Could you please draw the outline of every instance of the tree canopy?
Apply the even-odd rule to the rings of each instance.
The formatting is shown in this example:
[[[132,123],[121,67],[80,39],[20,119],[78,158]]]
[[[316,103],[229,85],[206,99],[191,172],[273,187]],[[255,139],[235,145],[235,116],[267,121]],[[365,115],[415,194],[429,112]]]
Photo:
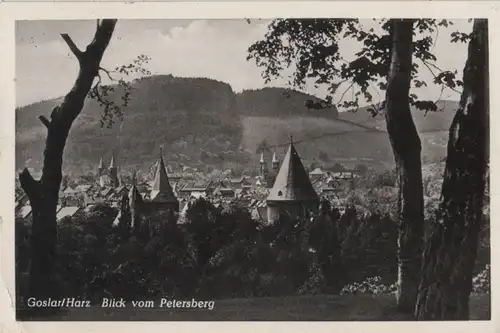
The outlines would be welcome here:
[[[325,87],[328,93],[323,105],[305,105],[311,108],[336,106],[350,109],[359,107],[361,100],[372,105],[369,111],[377,115],[384,107],[383,95],[378,92],[386,90],[386,80],[391,59],[391,43],[390,32],[391,26],[388,19],[374,19],[375,26],[369,28],[365,27],[362,21],[357,19],[276,19],[270,23],[264,39],[256,42],[249,47],[247,60],[252,60],[262,69],[262,76],[267,83],[277,78],[286,76],[290,68],[294,71],[289,76],[288,84],[292,87],[302,89],[306,84],[313,83],[315,87]],[[456,90],[464,84],[457,77],[458,72],[454,69],[443,69],[436,65],[437,56],[432,52],[440,28],[452,26],[453,22],[449,20],[421,19],[414,22],[413,60],[411,87],[418,88],[432,84],[439,85],[442,93],[445,88]],[[421,99],[414,88],[410,96],[410,104],[421,110],[430,111],[438,111],[437,101]],[[353,60],[341,55],[341,41],[347,38],[354,40],[359,44],[360,50],[354,54]],[[468,34],[457,31],[450,34],[451,42],[466,42],[469,38]],[[432,73],[433,83],[426,82],[419,73],[422,67]],[[333,96],[339,88],[342,92],[336,101]],[[379,104],[374,98],[374,94],[378,94]]]

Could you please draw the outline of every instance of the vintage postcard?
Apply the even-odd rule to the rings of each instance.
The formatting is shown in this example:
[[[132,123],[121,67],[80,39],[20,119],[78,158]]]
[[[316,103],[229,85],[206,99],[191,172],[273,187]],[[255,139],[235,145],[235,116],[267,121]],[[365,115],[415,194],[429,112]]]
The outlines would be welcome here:
[[[2,286],[9,296],[8,305],[19,330],[30,332],[58,322],[81,322],[76,330],[96,322],[262,322],[278,322],[290,329],[300,329],[299,322],[320,323],[323,330],[361,322],[372,332],[374,323],[414,322],[425,323],[466,321],[453,328],[491,330],[495,327],[492,309],[492,234],[490,226],[490,132],[490,105],[495,104],[494,84],[498,60],[498,14],[493,4],[429,3],[353,4],[324,2],[289,6],[285,3],[227,4],[8,4],[2,14],[2,91],[1,162],[4,199],[2,203]]]

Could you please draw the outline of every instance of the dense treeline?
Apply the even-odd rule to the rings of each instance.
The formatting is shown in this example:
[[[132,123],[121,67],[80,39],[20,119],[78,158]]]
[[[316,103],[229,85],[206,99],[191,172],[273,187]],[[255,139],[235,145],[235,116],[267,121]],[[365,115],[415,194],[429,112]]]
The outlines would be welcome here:
[[[171,221],[149,221],[134,233],[125,226],[112,226],[116,210],[104,205],[97,206],[80,217],[60,221],[58,229],[58,257],[56,276],[58,289],[53,296],[83,298],[98,303],[102,297],[122,297],[129,300],[150,299],[164,295],[180,298],[191,297],[217,299],[241,297],[258,297],[306,294],[338,294],[342,291],[356,292],[348,287],[367,280],[385,286],[391,286],[397,280],[397,225],[389,215],[383,213],[363,214],[350,205],[341,213],[324,201],[319,213],[308,220],[292,220],[283,215],[278,224],[267,227],[253,220],[247,211],[237,206],[217,210],[210,202],[199,199],[187,210],[186,223],[178,224]],[[21,303],[26,294],[26,274],[29,263],[29,222],[18,221],[16,232],[16,265],[18,276],[17,285]],[[480,252],[476,272],[482,271],[489,262],[489,244],[485,243]],[[486,231],[483,239],[489,239]]]

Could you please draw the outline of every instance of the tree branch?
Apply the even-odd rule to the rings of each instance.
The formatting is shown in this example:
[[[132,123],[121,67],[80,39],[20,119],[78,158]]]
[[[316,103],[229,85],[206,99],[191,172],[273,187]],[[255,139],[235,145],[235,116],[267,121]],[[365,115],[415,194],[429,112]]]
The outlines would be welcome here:
[[[431,66],[435,67],[438,71],[443,72],[445,72],[434,64],[430,63],[427,62],[427,61],[420,59],[421,61],[427,68],[433,76],[435,78],[437,77],[433,71],[432,70],[430,66]],[[459,94],[461,94],[459,91],[452,87],[451,87],[447,84],[445,84],[448,88],[455,92]]]
[[[78,48],[71,38],[67,33],[62,33],[61,36],[68,46],[73,54],[74,54],[79,61],[80,63],[81,61],[83,56],[83,52]]]
[[[112,72],[115,73],[116,73],[115,71],[111,71],[105,69],[101,67],[99,67],[99,70],[102,70],[108,77],[111,81],[115,81],[115,80],[111,75]]]
[[[352,82],[342,94],[341,97],[337,103],[340,103],[343,99],[348,90],[350,90],[353,86],[355,83],[353,80]]]
[[[101,77],[98,73],[97,79],[98,77],[98,80],[95,85],[91,88],[91,90],[95,98],[100,104],[105,105],[109,105],[110,103],[110,102],[104,99],[99,92],[99,87],[102,83]]]
[[[43,116],[39,116],[39,120],[45,125],[47,129],[49,128],[51,123],[50,122],[46,117],[42,115]]]

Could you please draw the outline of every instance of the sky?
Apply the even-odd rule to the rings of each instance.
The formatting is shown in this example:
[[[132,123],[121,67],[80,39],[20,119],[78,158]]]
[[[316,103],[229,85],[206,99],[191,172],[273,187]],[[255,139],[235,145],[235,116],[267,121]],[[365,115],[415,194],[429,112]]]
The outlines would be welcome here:
[[[254,42],[263,38],[266,32],[269,21],[263,20],[252,20],[250,24],[241,19],[236,20],[119,20],[113,37],[102,61],[102,67],[112,69],[121,64],[128,64],[140,54],[148,55],[152,59],[146,66],[153,74],[169,74],[182,77],[206,77],[229,83],[235,92],[250,89],[257,89],[265,86],[260,70],[254,62],[246,60],[248,47]],[[67,32],[82,50],[91,40],[95,31],[95,20],[74,20],[70,21],[53,20],[49,21],[16,21],[16,107],[64,95],[71,89],[78,70],[78,63],[59,34]],[[449,35],[454,31],[470,32],[473,25],[466,20],[455,20],[452,28],[440,28],[433,51],[439,60],[435,63],[442,68],[456,70],[461,74],[466,60],[467,45],[462,43],[451,43]],[[417,91],[422,99],[436,100],[440,94],[440,89],[431,83],[427,88],[422,88]],[[341,46],[342,53],[347,59],[357,51],[358,46],[356,42],[345,39]],[[306,87],[306,92],[325,98],[325,91],[311,86]],[[441,98],[459,100],[458,93],[451,91],[445,91]],[[268,86],[286,87],[286,80],[280,79],[270,83]],[[423,68],[421,78],[431,81],[432,75]],[[366,20],[362,23],[368,27],[374,24],[372,20]]]

